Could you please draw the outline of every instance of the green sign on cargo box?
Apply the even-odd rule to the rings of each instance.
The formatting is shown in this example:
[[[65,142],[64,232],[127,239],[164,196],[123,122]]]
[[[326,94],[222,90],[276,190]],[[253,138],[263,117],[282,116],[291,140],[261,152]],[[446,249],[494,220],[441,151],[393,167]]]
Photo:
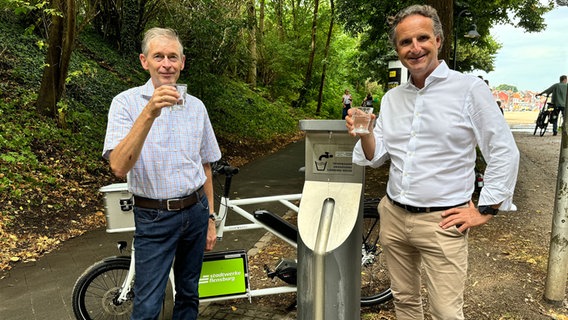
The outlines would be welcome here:
[[[245,293],[247,288],[245,268],[242,257],[229,259],[212,261],[204,261],[199,283],[199,294],[200,298],[205,298],[217,296],[221,296],[239,294]]]

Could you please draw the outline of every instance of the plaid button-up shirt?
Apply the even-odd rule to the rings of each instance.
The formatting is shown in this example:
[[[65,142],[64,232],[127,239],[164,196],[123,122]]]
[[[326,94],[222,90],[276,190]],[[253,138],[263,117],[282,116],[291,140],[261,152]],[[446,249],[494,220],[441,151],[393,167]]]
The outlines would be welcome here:
[[[155,120],[146,140],[140,156],[133,168],[129,172],[127,178],[129,191],[138,196],[156,199],[164,199],[181,197],[192,193],[204,184],[206,179],[202,164],[216,161],[220,159],[221,153],[204,104],[198,99],[188,94],[185,101],[185,106],[183,110],[172,111],[168,108],[162,109],[161,115]],[[122,92],[113,99],[109,112],[108,122],[104,146],[103,157],[108,158],[109,154],[130,131],[134,123],[152,96],[154,88],[150,79],[145,85]]]

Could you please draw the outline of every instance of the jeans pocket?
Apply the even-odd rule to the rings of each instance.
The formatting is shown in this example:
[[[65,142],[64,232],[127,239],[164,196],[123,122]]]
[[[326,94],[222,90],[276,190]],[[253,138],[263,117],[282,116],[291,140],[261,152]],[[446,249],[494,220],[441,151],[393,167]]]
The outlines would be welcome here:
[[[149,223],[157,221],[160,219],[162,211],[155,209],[150,209],[135,207],[134,210],[136,223]]]
[[[209,210],[209,203],[207,197],[204,195],[200,196],[199,195],[199,200],[196,204],[196,206],[200,206],[202,209],[207,210]],[[210,211],[206,211],[208,212]]]

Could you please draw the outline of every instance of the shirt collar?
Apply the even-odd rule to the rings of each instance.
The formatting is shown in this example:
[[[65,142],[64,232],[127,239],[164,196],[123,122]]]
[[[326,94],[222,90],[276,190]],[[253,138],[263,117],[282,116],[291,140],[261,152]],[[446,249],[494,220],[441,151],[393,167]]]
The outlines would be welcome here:
[[[140,93],[142,97],[143,98],[149,101],[151,98],[153,94],[155,89],[153,84],[152,79],[149,79],[144,85],[140,87]]]
[[[428,87],[430,83],[434,82],[438,79],[444,79],[448,77],[450,69],[449,68],[444,60],[439,60],[439,64],[430,75],[426,78],[424,88]],[[408,82],[407,81],[407,86],[413,86],[411,87],[417,88],[416,87],[412,81],[412,77],[411,76]]]

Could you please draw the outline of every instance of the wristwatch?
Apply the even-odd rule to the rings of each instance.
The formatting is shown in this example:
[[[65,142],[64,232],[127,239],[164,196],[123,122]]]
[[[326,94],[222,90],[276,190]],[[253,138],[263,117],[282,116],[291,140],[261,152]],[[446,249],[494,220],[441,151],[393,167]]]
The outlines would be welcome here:
[[[216,219],[215,214],[210,214],[209,217],[210,220],[215,221],[216,221]]]
[[[500,209],[496,209],[490,206],[483,205],[478,207],[478,211],[482,214],[485,215],[489,214],[494,215],[494,216],[498,214],[499,210]]]

